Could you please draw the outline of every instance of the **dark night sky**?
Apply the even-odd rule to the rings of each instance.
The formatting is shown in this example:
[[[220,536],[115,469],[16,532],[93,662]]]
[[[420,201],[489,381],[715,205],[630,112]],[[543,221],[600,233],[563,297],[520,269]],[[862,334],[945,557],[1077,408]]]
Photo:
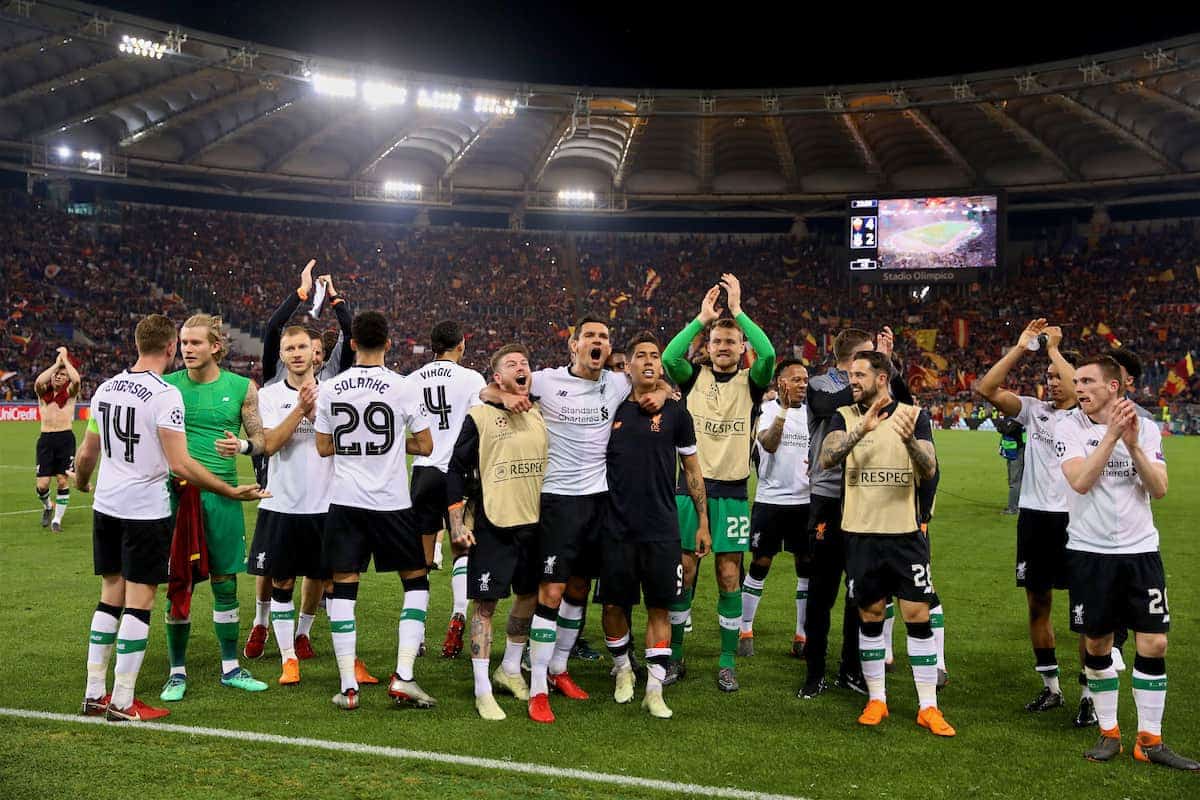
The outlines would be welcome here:
[[[943,12],[922,4],[831,3],[827,5],[723,3],[706,12],[703,3],[680,5],[621,2],[421,2],[366,0],[294,0],[286,3],[216,0],[189,5],[143,0],[111,0],[108,7],[198,29],[310,53],[424,71],[500,80],[657,88],[716,88],[824,85],[930,77],[1076,57],[1200,31],[1200,6],[1167,14],[1132,13],[1131,5],[1118,14],[1072,2],[1065,11],[1046,11],[1046,3],[1023,10],[1008,2],[947,3]],[[876,8],[874,17],[857,20],[812,11],[816,8]],[[967,15],[974,21],[947,24]]]

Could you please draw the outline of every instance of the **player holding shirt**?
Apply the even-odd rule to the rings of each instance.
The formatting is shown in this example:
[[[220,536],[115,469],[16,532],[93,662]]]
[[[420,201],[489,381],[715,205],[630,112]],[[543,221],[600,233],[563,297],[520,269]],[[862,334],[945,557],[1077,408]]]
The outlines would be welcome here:
[[[692,418],[679,401],[668,400],[659,412],[649,413],[639,404],[645,395],[657,391],[663,371],[657,339],[649,331],[635,335],[627,347],[628,373],[632,381],[632,394],[617,408],[606,456],[611,508],[598,593],[604,606],[603,619],[608,646],[616,667],[614,701],[628,704],[634,697],[635,675],[629,652],[631,648],[628,608],[644,596],[648,617],[645,638],[647,684],[642,706],[655,718],[671,718],[672,712],[661,697],[670,657],[670,625],[668,608],[683,593],[683,572],[674,487],[676,455],[682,463],[698,522],[696,555],[703,556],[712,544],[707,522],[707,507]]]
[[[538,548],[538,524],[543,479],[548,458],[548,433],[538,407],[524,413],[508,411],[502,405],[488,404],[471,408],[464,419],[446,473],[452,543],[459,549],[470,549],[464,579],[472,604],[471,627],[471,654],[476,709],[483,719],[497,721],[507,717],[493,696],[493,681],[522,701],[529,701],[529,692],[521,673],[521,655],[529,637],[541,570]],[[528,395],[531,379],[527,349],[517,343],[501,347],[492,358],[492,377],[498,387],[511,395]],[[505,653],[502,663],[489,678],[492,623],[498,601],[511,592],[516,595],[508,619]]]
[[[65,347],[59,347],[55,363],[36,378],[35,385],[39,406],[40,434],[37,444],[36,491],[43,508],[41,527],[50,526],[54,533],[62,532],[62,523],[69,503],[70,489],[67,475],[74,470],[75,440],[72,429],[75,413],[75,406],[81,383],[81,377],[72,363]],[[53,476],[57,481],[57,494],[54,503],[50,499],[50,480]]]
[[[751,546],[752,560],[742,586],[743,608],[738,656],[754,656],[753,623],[773,557],[785,548],[794,554],[796,577],[796,626],[792,646],[793,655],[800,657],[805,642],[804,627],[809,577],[807,530],[810,507],[808,468],[809,435],[805,399],[808,382],[808,369],[798,360],[784,359],[777,364],[775,373],[779,400],[763,402],[755,444],[758,454],[758,481],[751,519]]]
[[[330,358],[326,361],[324,344],[320,332],[314,329],[307,329],[310,337],[313,374],[318,381],[332,378],[352,365],[354,356],[348,345],[352,318],[349,307],[335,289],[330,275],[321,275],[317,280],[322,295],[322,305],[327,298],[339,322],[336,344],[330,348]],[[317,262],[311,259],[302,271],[300,288],[289,294],[268,320],[263,338],[263,357],[262,366],[264,387],[281,382],[288,373],[284,356],[280,351],[281,336],[286,325],[301,304],[311,298],[313,287],[312,271]],[[273,592],[272,582],[251,559],[246,572],[256,575],[256,609],[254,622],[243,650],[245,656],[252,659],[262,657],[269,634],[270,608]],[[313,614],[321,598],[324,586],[321,581],[305,577],[301,592],[303,610],[302,619]],[[264,485],[268,483],[266,455],[256,455],[252,459],[258,481]],[[306,634],[297,632],[297,651],[302,661],[313,656]]]
[[[430,455],[434,446],[427,419],[420,411],[420,399],[403,377],[383,366],[390,343],[386,319],[380,312],[368,311],[354,317],[351,344],[357,355],[354,367],[320,385],[315,426],[317,450],[324,457],[333,457],[334,479],[323,541],[324,566],[332,572],[333,596],[328,609],[333,643],[342,689],[331,700],[336,707],[351,711],[359,706],[359,681],[357,675],[355,606],[360,573],[373,556],[376,572],[398,572],[405,590],[398,634],[397,667],[387,691],[396,702],[429,709],[437,702],[414,681],[413,668],[424,634],[429,595],[428,571],[420,534],[412,517],[405,454]]]
[[[1123,750],[1117,720],[1119,678],[1111,655],[1114,631],[1127,625],[1135,632],[1136,652],[1132,680],[1139,727],[1133,754],[1137,760],[1189,771],[1200,771],[1200,762],[1179,756],[1162,743],[1161,728],[1167,685],[1165,658],[1170,619],[1163,566],[1150,500],[1163,498],[1169,486],[1160,432],[1154,422],[1138,417],[1131,401],[1123,397],[1120,365],[1111,357],[1101,356],[1080,363],[1073,380],[1080,407],[1055,427],[1055,449],[1069,488],[1068,555],[1072,630],[1085,636],[1086,671],[1101,729],[1100,741],[1083,755],[1091,761],[1109,761]]]
[[[462,325],[453,321],[441,321],[432,328],[430,338],[434,360],[409,375],[408,379],[421,399],[423,411],[429,418],[434,447],[432,455],[413,458],[411,475],[413,512],[422,535],[427,561],[434,562],[434,542],[439,531],[447,527],[448,499],[446,477],[449,462],[465,418],[472,407],[480,403],[479,392],[486,385],[482,375],[459,364],[466,347]],[[467,554],[465,548],[455,547],[451,541],[454,558],[451,576],[453,602],[450,620],[442,650],[443,657],[454,658],[462,651],[467,605]]]
[[[717,611],[721,634],[721,650],[717,680],[720,690],[732,693],[739,688],[734,667],[742,614],[741,576],[743,554],[749,547],[750,521],[747,487],[754,415],[774,375],[775,351],[765,333],[742,311],[740,281],[728,272],[704,295],[700,314],[669,343],[661,358],[669,376],[679,386],[695,425],[699,457],[705,481],[719,595]],[[677,485],[676,496],[680,525],[686,586],[692,587],[698,567],[695,512],[685,490]],[[682,675],[684,625],[690,612],[692,592],[690,587],[671,609],[673,659]],[[688,345],[708,326],[707,347],[711,365],[694,366],[687,359]],[[739,368],[748,341],[758,357],[749,370]],[[719,296],[724,289],[732,319],[720,319]]]
[[[182,393],[187,419],[188,448],[190,455],[232,486],[237,484],[237,456],[263,453],[263,433],[259,413],[257,387],[249,379],[220,368],[219,363],[227,351],[221,318],[199,313],[189,318],[180,329],[180,347],[186,369],[168,374],[164,379]],[[236,577],[246,566],[245,522],[241,505],[225,496],[201,490],[200,499],[210,567],[210,584],[213,594],[213,622],[221,654],[221,685],[252,692],[267,690],[267,684],[257,680],[238,663],[239,611]],[[170,674],[159,697],[167,702],[182,701],[187,689],[186,654],[190,631],[190,617],[175,618],[168,604],[167,635]],[[244,427],[247,439],[239,439],[235,434]]]
[[[76,474],[77,489],[91,492],[90,478],[98,462],[103,462],[93,504],[93,542],[95,572],[102,577],[101,596],[92,620],[87,659],[88,677],[82,709],[84,715],[106,714],[110,721],[146,721],[168,716],[168,710],[149,707],[135,697],[136,680],[145,654],[156,587],[166,581],[173,525],[167,470],[205,490],[236,501],[266,497],[255,485],[232,487],[188,455],[183,397],[160,377],[176,353],[176,332],[170,318],[153,314],[140,321],[134,333],[139,358],[133,366],[103,383],[92,397],[93,416],[79,453]],[[107,693],[107,667],[115,645],[117,652],[112,696]]]

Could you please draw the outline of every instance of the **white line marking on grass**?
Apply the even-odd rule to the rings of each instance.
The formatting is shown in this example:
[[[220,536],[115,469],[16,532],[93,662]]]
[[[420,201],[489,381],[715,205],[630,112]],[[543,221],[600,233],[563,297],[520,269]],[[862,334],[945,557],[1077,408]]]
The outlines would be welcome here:
[[[41,508],[35,508],[37,509],[22,510],[16,511],[0,512],[0,516],[5,516],[42,513],[43,509]],[[71,509],[90,509],[92,505],[73,505],[70,506]]]
[[[562,779],[570,779],[660,791],[676,795],[687,795],[738,800],[806,800],[800,797],[757,792],[728,787],[718,787],[519,762],[357,743],[285,736],[248,731],[147,722],[125,725],[131,730],[144,730],[318,749],[378,756],[397,759],[422,761]],[[0,708],[0,716],[83,724],[107,724],[104,719],[21,709]]]

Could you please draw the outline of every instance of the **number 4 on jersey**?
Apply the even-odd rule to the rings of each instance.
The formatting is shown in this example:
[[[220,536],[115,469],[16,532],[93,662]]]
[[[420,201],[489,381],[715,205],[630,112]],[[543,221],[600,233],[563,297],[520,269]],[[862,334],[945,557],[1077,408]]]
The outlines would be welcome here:
[[[96,406],[101,416],[102,439],[106,457],[112,458],[111,438],[114,436],[125,445],[124,460],[129,463],[135,463],[134,448],[142,436],[135,431],[135,408],[131,406],[112,405],[107,402],[101,402]],[[122,410],[124,410],[124,423],[122,426]]]
[[[439,417],[438,430],[448,430],[450,426],[450,418],[452,411],[452,406],[447,402],[445,386],[439,384],[436,388],[436,403],[432,387],[423,387],[423,398],[426,413]]]

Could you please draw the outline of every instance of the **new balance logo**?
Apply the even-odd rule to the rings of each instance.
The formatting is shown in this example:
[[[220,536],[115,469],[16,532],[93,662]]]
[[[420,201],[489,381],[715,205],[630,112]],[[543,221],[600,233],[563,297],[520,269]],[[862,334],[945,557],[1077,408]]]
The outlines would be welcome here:
[[[557,557],[558,556],[552,555],[545,558],[544,570],[544,574],[553,574]]]
[[[1073,621],[1075,625],[1084,625],[1084,604],[1078,604],[1073,607]]]
[[[266,553],[264,552],[259,552],[256,557],[256,567],[260,570],[264,569]]]
[[[479,590],[482,592],[487,592],[490,588],[490,572],[481,573]]]
[[[1100,443],[1099,440],[1093,440],[1088,440],[1087,445],[1090,447],[1098,447]]]
[[[558,397],[567,397],[568,395],[568,391],[566,390],[560,390],[556,393]]]

